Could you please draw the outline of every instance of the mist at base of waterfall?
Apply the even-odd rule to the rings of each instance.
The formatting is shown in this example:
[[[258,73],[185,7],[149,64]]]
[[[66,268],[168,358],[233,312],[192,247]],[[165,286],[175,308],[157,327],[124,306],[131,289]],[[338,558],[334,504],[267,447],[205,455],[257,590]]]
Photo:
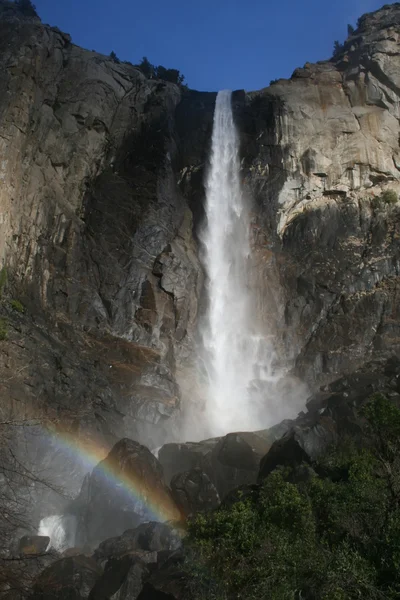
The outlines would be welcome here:
[[[76,518],[72,515],[54,515],[43,518],[40,522],[38,530],[38,535],[43,536],[48,536],[50,539],[50,543],[48,549],[53,549],[62,552],[75,546],[76,532],[77,525]]]

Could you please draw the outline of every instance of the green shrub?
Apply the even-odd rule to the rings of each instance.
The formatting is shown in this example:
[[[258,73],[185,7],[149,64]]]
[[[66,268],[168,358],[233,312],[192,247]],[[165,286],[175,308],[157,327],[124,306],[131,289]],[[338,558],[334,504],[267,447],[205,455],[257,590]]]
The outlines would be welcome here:
[[[5,319],[1,318],[0,319],[0,341],[3,341],[7,339],[8,335],[8,331],[7,322]]]
[[[11,305],[12,309],[20,313],[24,313],[25,311],[25,309],[21,302],[17,300],[11,300]]]
[[[7,282],[7,272],[6,267],[3,267],[0,271],[0,298],[1,298]]]
[[[392,189],[388,189],[383,192],[380,197],[383,202],[387,204],[393,204],[397,203],[398,199],[398,194]]]
[[[308,479],[293,483],[291,469],[278,468],[266,478],[257,494],[242,497],[235,503],[222,506],[216,511],[199,515],[189,522],[189,533],[185,543],[187,550],[186,570],[189,588],[196,600],[205,599],[222,600],[234,598],[281,600],[307,599],[340,600],[385,598],[392,600],[400,598],[400,507],[399,503],[400,473],[400,410],[382,394],[376,394],[369,399],[362,411],[365,423],[362,439],[355,443],[344,443],[331,451],[313,468]]]

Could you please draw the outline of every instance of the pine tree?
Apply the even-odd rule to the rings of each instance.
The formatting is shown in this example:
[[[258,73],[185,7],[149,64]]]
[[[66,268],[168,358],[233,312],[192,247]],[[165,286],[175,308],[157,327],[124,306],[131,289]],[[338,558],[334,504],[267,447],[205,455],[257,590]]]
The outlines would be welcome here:
[[[355,30],[353,26],[350,24],[347,25],[347,29],[348,35],[349,37],[353,35]]]
[[[111,59],[112,60],[116,63],[120,63],[120,61],[115,52],[113,51],[111,51],[110,55],[109,55]]]
[[[336,40],[334,43],[333,57],[340,53],[343,49],[343,45],[338,41]]]
[[[142,72],[146,77],[151,78],[154,76],[154,72],[155,70],[154,65],[151,64],[147,57],[143,57],[141,63],[138,65]]]

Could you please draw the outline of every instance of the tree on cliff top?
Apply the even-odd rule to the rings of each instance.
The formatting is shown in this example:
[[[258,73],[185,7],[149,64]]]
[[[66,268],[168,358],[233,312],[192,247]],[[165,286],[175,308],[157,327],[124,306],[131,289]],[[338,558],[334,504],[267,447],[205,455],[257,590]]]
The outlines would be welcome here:
[[[16,0],[15,3],[20,11],[25,15],[27,16],[34,17],[38,17],[38,16],[35,5],[33,4],[31,0]]]
[[[145,76],[151,79],[159,79],[176,84],[180,86],[184,85],[185,77],[179,70],[166,68],[161,65],[156,66],[150,63],[147,57],[143,57],[143,58],[139,65],[137,65]]]

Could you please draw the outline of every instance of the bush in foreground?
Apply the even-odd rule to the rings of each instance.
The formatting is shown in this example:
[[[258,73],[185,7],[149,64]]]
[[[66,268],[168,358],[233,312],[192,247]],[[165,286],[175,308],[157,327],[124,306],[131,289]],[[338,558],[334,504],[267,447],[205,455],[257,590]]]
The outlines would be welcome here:
[[[213,513],[197,516],[189,525],[187,572],[193,597],[197,599],[229,600],[235,598],[281,600],[297,599],[326,600],[400,598],[400,410],[382,395],[377,394],[371,398],[364,411],[366,425],[362,446],[347,442],[329,452],[313,470],[307,466],[309,477],[297,482],[291,469],[277,469],[267,477],[259,491],[257,499],[244,497],[232,505],[223,507]]]

